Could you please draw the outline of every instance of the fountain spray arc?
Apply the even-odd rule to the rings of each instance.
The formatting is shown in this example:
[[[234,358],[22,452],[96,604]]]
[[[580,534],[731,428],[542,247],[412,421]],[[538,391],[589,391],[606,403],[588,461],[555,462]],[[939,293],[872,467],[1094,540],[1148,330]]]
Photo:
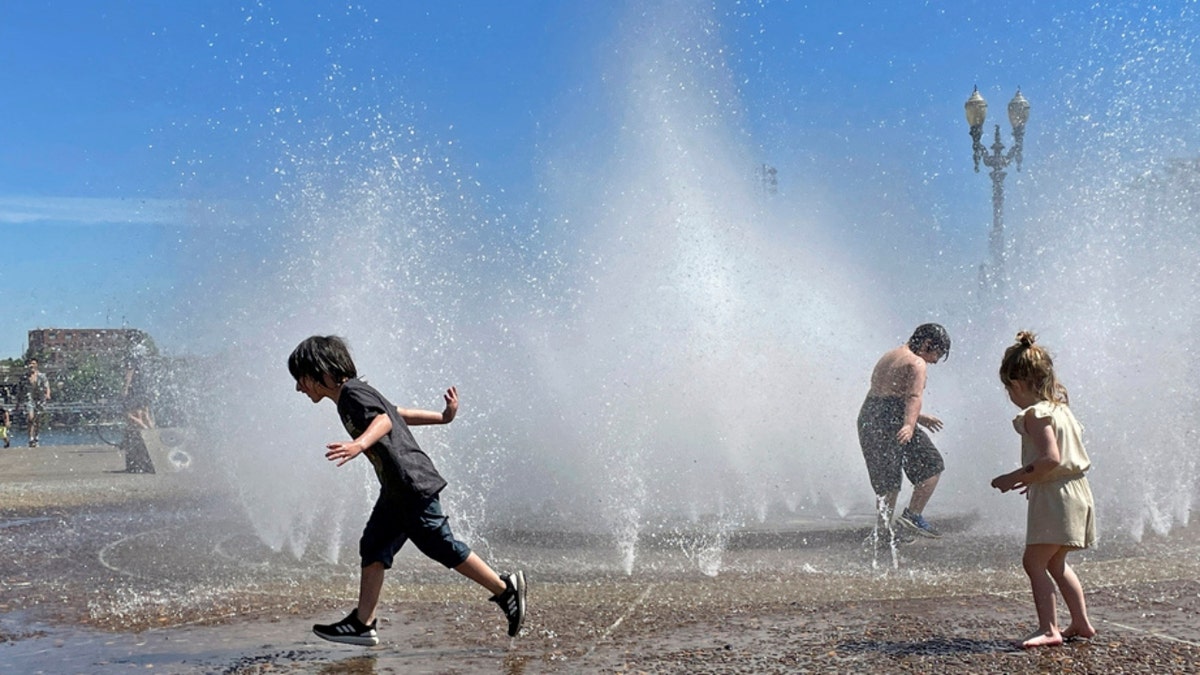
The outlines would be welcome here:
[[[373,101],[357,108],[340,99],[342,133],[294,137],[296,126],[279,124],[275,144],[286,150],[276,170],[279,224],[234,226],[229,235],[242,248],[263,249],[271,264],[247,276],[220,275],[224,372],[219,400],[254,400],[241,414],[221,417],[231,474],[265,543],[301,556],[314,549],[332,560],[353,536],[373,489],[366,469],[350,467],[352,482],[325,465],[319,447],[342,434],[329,410],[316,411],[292,389],[282,362],[294,344],[312,332],[346,335],[364,376],[401,405],[429,407],[444,386],[459,385],[465,412],[451,427],[419,433],[452,485],[445,497],[465,534],[480,544],[490,530],[538,523],[613,537],[616,566],[632,572],[639,538],[646,530],[706,531],[695,559],[708,574],[719,569],[724,532],[781,508],[837,515],[869,502],[852,431],[859,387],[829,388],[828,373],[862,368],[861,351],[874,351],[858,317],[881,313],[847,293],[854,271],[831,264],[842,252],[821,250],[819,224],[796,219],[784,195],[766,205],[736,121],[739,103],[714,38],[697,29],[703,14],[662,14],[646,31],[659,36],[629,54],[627,86],[613,97],[627,119],[611,159],[591,174],[586,195],[561,182],[553,199],[581,227],[558,220],[545,231],[514,227],[501,216],[486,216],[435,149],[416,147],[409,126],[390,124]],[[333,497],[332,517],[309,514],[312,493]]]
[[[281,122],[271,128],[280,151],[277,221],[232,229],[231,244],[205,248],[226,263],[212,283],[224,349],[221,401],[255,401],[223,421],[236,484],[265,543],[301,556],[314,549],[334,560],[353,538],[374,486],[365,466],[351,467],[355,480],[333,471],[320,456],[320,445],[343,434],[328,411],[316,411],[293,391],[282,361],[297,341],[312,333],[345,334],[367,379],[404,406],[429,407],[450,383],[461,387],[465,412],[449,428],[421,430],[420,437],[452,484],[445,497],[464,534],[480,545],[493,533],[531,523],[611,537],[614,569],[635,570],[640,539],[648,530],[701,530],[707,535],[694,556],[703,572],[718,571],[723,537],[741,524],[767,518],[773,510],[840,515],[871,503],[852,428],[871,362],[915,326],[913,307],[873,304],[858,260],[791,198],[783,164],[778,193],[765,197],[754,171],[759,165],[719,43],[704,12],[644,13],[628,41],[612,101],[616,129],[599,161],[547,165],[545,219],[520,223],[490,212],[441,146],[420,144],[418,131],[351,86],[328,90],[330,129]],[[1056,202],[1072,212],[1045,211],[1047,222],[1073,225],[1056,250],[1039,252],[1042,236],[1013,224],[1013,287],[1003,301],[1023,327],[1040,328],[1065,363],[1109,361],[1132,323],[1113,333],[1095,313],[1111,310],[1150,324],[1177,314],[1195,280],[1178,278],[1170,300],[1133,305],[1122,289],[1156,254],[1194,251],[1187,233],[1166,225],[1131,258],[1099,268],[1070,279],[1047,278],[1021,261],[1059,256],[1123,236],[1101,226],[1117,197],[1079,210],[1081,198],[1064,191]],[[939,443],[963,449],[947,460],[967,469],[938,495],[947,504],[978,504],[989,472],[1008,466],[1015,451],[993,366],[1015,327],[988,323],[986,333],[956,344],[955,361],[937,380],[961,391],[987,389],[937,410],[950,423]],[[1107,444],[1129,439],[1115,426],[1095,447],[1098,501],[1135,534],[1185,520],[1195,488],[1187,468],[1165,485],[1143,464]],[[1100,428],[1119,388],[1098,369],[1073,378],[1084,422]],[[1142,362],[1148,374],[1164,371],[1154,352],[1195,363],[1191,341],[1154,340]],[[1135,503],[1103,495],[1107,471],[1126,471],[1143,486]],[[1066,289],[1076,300],[1069,311],[1025,311],[1026,303]],[[1180,447],[1187,437],[1186,395],[1170,404],[1184,426],[1164,431],[1161,446]],[[311,494],[334,499],[333,517],[313,519]],[[965,301],[944,322],[952,326],[973,320]],[[237,258],[249,238],[267,265]],[[1155,379],[1147,376],[1137,386],[1149,401]],[[894,279],[898,298],[910,279]],[[1001,420],[985,428],[968,420]],[[1140,423],[1123,433],[1143,436]],[[974,286],[969,272],[958,287]]]

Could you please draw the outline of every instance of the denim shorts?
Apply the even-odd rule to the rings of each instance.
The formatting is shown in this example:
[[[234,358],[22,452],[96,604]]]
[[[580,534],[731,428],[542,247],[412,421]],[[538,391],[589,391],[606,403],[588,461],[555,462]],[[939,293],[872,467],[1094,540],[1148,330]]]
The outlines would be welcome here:
[[[359,548],[363,568],[378,561],[382,563],[385,569],[390,569],[397,554],[407,541],[411,540],[423,554],[448,568],[454,568],[465,562],[471,551],[468,545],[454,537],[449,525],[448,518],[443,512],[437,496],[421,501],[402,500],[382,494],[375,505],[364,529]]]

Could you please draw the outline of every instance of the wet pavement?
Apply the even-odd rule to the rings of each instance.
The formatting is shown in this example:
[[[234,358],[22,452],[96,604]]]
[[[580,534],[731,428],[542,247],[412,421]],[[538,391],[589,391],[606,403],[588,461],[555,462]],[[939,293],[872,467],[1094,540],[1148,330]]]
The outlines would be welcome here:
[[[969,516],[940,518],[947,536],[900,546],[895,567],[888,549],[876,553],[862,545],[870,520],[858,515],[830,522],[790,518],[723,533],[716,548],[711,536],[665,531],[643,537],[632,575],[624,572],[621,553],[603,539],[557,531],[491,532],[484,556],[498,568],[523,567],[530,581],[530,612],[522,636],[508,639],[501,615],[478,588],[413,552],[402,553],[384,588],[378,648],[329,644],[310,634],[311,623],[340,620],[357,596],[357,570],[352,550],[334,564],[309,555],[302,559],[264,547],[225,496],[192,473],[141,475],[124,473],[124,457],[108,447],[74,446],[0,451],[0,658],[0,672],[43,673],[474,673],[684,672],[693,673],[889,672],[1192,672],[1200,670],[1200,531],[1195,526],[1141,542],[1105,540],[1100,548],[1071,556],[1086,589],[1096,639],[1024,653],[1010,642],[1036,623],[1026,580],[1019,566],[1021,535],[979,535]]]

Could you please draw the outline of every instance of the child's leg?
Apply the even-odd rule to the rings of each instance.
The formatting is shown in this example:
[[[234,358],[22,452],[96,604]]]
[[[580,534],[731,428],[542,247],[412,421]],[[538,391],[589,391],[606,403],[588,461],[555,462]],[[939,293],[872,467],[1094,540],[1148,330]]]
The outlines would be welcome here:
[[[442,510],[439,499],[435,497],[429,500],[424,506],[421,512],[408,514],[411,519],[406,531],[411,541],[427,556],[456,571],[487,589],[495,596],[504,593],[508,587],[495,571],[489,566],[465,544],[455,538],[449,525],[449,521]]]
[[[876,495],[877,527],[881,530],[891,531],[892,523],[896,503],[899,492],[898,490]]]
[[[912,514],[922,514],[932,495],[940,479],[940,474],[937,474],[914,486],[910,500],[909,509]]]
[[[359,598],[357,612],[358,619],[363,623],[369,626],[375,619],[375,613],[383,584],[386,570],[381,562],[375,562],[362,568]]]
[[[1031,544],[1026,546],[1023,558],[1023,567],[1029,577],[1039,623],[1037,631],[1024,638],[1021,642],[1022,648],[1059,645],[1064,641],[1057,625],[1055,596],[1054,595],[1055,585],[1048,571],[1051,559],[1063,548],[1056,544]]]
[[[1060,552],[1051,558],[1048,570],[1051,576],[1055,581],[1069,610],[1071,618],[1071,624],[1061,632],[1064,638],[1080,637],[1085,638],[1091,638],[1097,633],[1088,620],[1084,593],[1080,582],[1073,570],[1066,562],[1067,548],[1061,548]]]
[[[503,593],[508,587],[495,571],[472,551],[465,561],[452,569],[489,590],[494,596]]]
[[[490,601],[495,602],[505,614],[508,621],[508,635],[515,638],[521,630],[526,609],[526,590],[523,572],[517,571],[502,578],[464,543],[455,538],[449,526],[448,518],[442,513],[439,500],[435,497],[427,502],[421,513],[413,515],[411,527],[408,531],[410,540],[426,555],[491,591]]]

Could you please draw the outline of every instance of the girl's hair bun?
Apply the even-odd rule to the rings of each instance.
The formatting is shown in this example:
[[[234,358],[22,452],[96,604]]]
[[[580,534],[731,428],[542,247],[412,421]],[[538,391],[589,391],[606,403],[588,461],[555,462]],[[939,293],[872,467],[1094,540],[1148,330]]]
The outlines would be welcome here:
[[[1027,348],[1032,346],[1036,340],[1035,334],[1029,331],[1020,331],[1016,336],[1016,342],[1022,346]]]

